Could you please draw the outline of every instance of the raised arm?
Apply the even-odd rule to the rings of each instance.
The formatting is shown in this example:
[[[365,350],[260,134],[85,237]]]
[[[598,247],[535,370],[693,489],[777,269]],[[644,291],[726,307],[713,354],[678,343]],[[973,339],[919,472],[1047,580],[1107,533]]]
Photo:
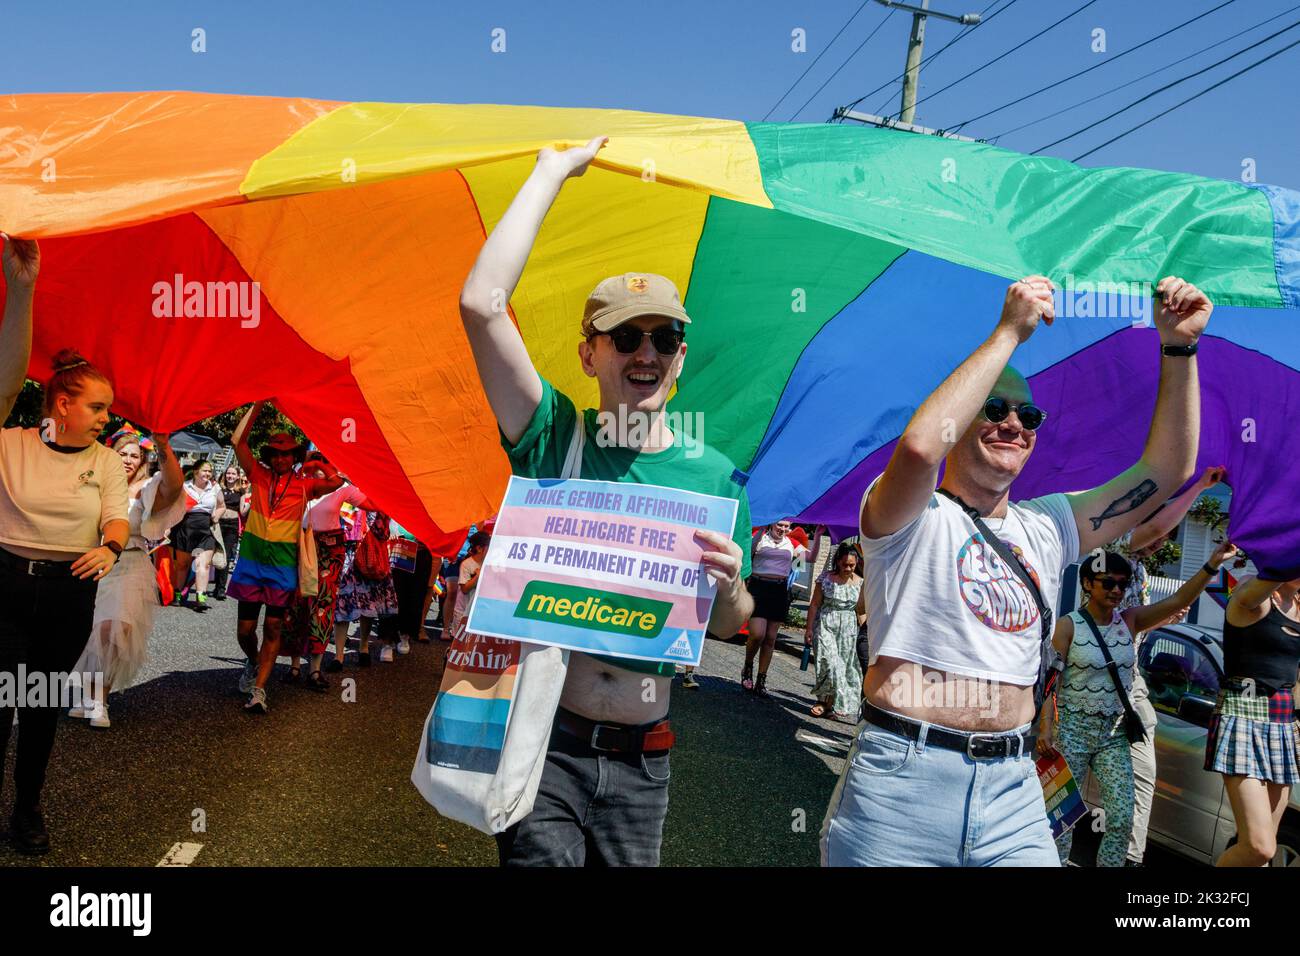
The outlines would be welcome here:
[[[164,433],[154,433],[152,437],[158,454],[161,478],[156,494],[154,507],[159,514],[176,501],[182,492],[184,480],[179,463],[174,452],[169,443],[169,436]]]
[[[1141,459],[1123,473],[1098,488],[1069,496],[1079,532],[1081,554],[1121,537],[1154,511],[1163,500],[1185,482],[1195,467],[1199,436],[1200,404],[1198,372],[1195,356],[1162,356],[1155,411]],[[1194,346],[1205,329],[1214,306],[1202,291],[1178,278],[1166,277],[1157,285],[1156,322],[1162,346]]]
[[[257,401],[249,409],[237,425],[232,435],[232,441],[237,459],[246,472],[251,475],[261,466],[252,453],[248,443],[249,433],[253,424],[265,405],[266,401]]]
[[[1226,609],[1225,616],[1235,626],[1247,626],[1260,620],[1267,615],[1272,594],[1286,582],[1275,582],[1255,577],[1247,581],[1242,582],[1234,589]]]
[[[6,288],[3,322],[0,326],[0,423],[7,419],[21,391],[30,359],[32,340],[32,307],[34,287],[40,264],[39,248],[35,240],[19,240],[0,233],[0,241],[3,245],[2,261]]]
[[[313,499],[331,493],[344,485],[344,480],[336,468],[327,461],[316,462],[317,469],[322,473],[324,477],[313,480],[312,487],[309,493],[309,498]]]
[[[909,524],[922,512],[933,493],[941,463],[978,414],[1018,344],[1029,338],[1042,316],[1050,325],[1054,318],[1051,281],[1041,276],[1032,276],[1012,285],[1007,292],[1000,320],[991,335],[925,400],[909,422],[880,480],[868,498],[861,515],[862,529],[870,539],[890,535]]]
[[[586,145],[559,152],[548,147],[540,151],[534,169],[483,246],[463,288],[460,300],[460,313],[483,386],[502,433],[512,443],[518,442],[542,398],[542,388],[519,331],[506,311],[544,219],[567,177],[582,175],[607,138],[598,136]]]
[[[1135,606],[1124,612],[1130,632],[1136,635],[1159,625],[1172,618],[1184,609],[1189,608],[1216,576],[1223,562],[1235,555],[1237,548],[1225,541],[1213,552],[1207,564],[1212,571],[1203,566],[1171,596],[1159,602],[1143,606]]]
[[[1207,467],[1198,480],[1175,498],[1167,503],[1149,520],[1134,528],[1128,545],[1130,552],[1139,551],[1173,531],[1183,519],[1201,493],[1207,490],[1224,479],[1226,472],[1224,467]]]

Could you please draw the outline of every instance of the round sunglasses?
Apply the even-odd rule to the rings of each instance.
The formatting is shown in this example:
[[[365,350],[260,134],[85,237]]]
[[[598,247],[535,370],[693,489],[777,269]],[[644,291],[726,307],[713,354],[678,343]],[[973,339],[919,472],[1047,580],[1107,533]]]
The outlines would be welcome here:
[[[679,349],[685,337],[684,332],[671,326],[663,326],[647,331],[625,326],[621,326],[609,331],[595,331],[589,336],[589,340],[599,335],[604,335],[610,338],[616,350],[622,354],[633,354],[639,349],[644,338],[649,337],[654,348],[661,355],[674,355]]]
[[[1038,429],[1046,419],[1047,413],[1039,407],[1031,403],[1012,404],[1002,397],[989,397],[983,405],[983,414],[990,423],[1002,423],[1012,411],[1016,411],[1023,429],[1032,431]]]

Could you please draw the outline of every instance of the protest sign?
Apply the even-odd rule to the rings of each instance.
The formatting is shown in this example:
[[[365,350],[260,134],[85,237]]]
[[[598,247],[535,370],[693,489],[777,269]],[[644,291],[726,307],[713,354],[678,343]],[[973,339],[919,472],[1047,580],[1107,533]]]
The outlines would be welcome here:
[[[1036,759],[1036,767],[1040,783],[1043,789],[1046,810],[1054,839],[1058,839],[1081,820],[1087,810],[1076,782],[1063,755],[1054,750]]]
[[[717,587],[699,565],[703,549],[693,535],[698,528],[732,535],[738,503],[732,499],[649,485],[585,480],[543,480],[511,477],[481,574],[467,629],[472,632],[636,660],[698,664]]]

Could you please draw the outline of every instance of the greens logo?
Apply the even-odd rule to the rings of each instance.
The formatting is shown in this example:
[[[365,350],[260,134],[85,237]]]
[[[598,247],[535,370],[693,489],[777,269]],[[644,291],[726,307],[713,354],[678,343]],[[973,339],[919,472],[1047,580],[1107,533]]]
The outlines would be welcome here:
[[[672,603],[542,581],[533,581],[528,584],[514,612],[515,617],[557,623],[639,637],[654,638],[662,632]]]

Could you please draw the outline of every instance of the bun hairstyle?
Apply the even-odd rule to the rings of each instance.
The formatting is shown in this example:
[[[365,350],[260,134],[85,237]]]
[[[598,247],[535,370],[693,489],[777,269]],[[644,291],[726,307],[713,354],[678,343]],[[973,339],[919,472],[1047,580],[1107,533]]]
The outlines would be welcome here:
[[[65,348],[56,353],[52,360],[53,372],[44,389],[44,411],[48,416],[53,410],[58,395],[67,395],[74,398],[81,394],[88,382],[99,381],[111,387],[111,382],[75,349]]]

